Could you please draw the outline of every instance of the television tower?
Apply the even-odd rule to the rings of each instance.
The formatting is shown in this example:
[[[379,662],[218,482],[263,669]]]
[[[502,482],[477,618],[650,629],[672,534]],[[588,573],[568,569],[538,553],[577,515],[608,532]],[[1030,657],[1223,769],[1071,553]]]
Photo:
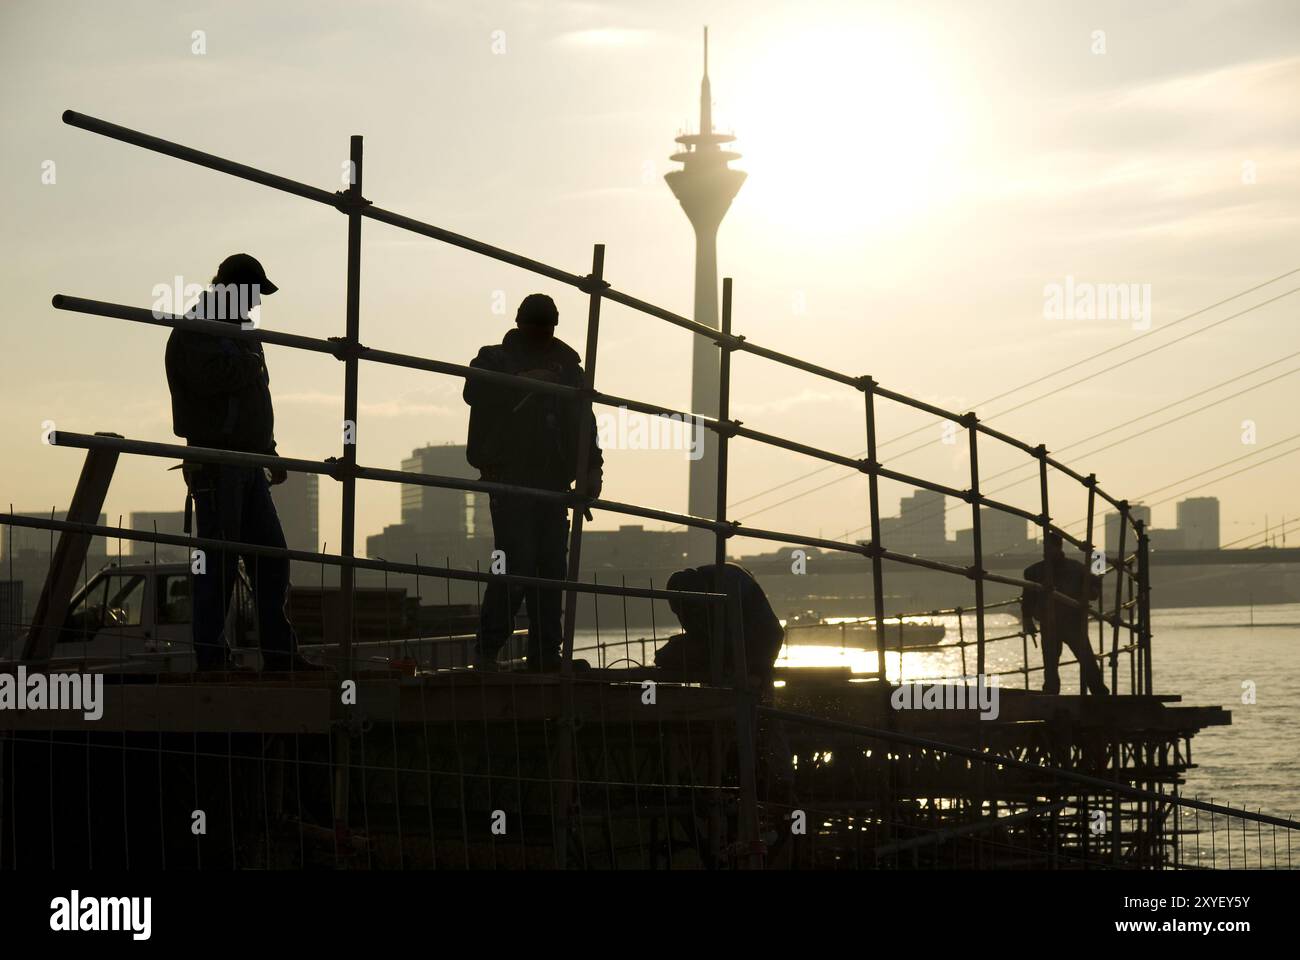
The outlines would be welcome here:
[[[721,222],[747,175],[727,166],[741,155],[720,148],[736,137],[713,132],[711,90],[708,72],[708,28],[704,27],[704,73],[701,86],[699,132],[674,138],[684,149],[669,158],[684,165],[664,177],[694,227],[696,242],[694,321],[704,326],[719,329],[716,237]],[[696,335],[693,343],[691,412],[712,417],[718,416],[720,377],[719,351],[715,343]],[[715,517],[717,490],[717,437],[712,431],[703,431],[703,455],[690,463],[688,511],[692,516]],[[687,551],[693,563],[704,563],[712,560],[712,538],[709,532],[691,528]]]

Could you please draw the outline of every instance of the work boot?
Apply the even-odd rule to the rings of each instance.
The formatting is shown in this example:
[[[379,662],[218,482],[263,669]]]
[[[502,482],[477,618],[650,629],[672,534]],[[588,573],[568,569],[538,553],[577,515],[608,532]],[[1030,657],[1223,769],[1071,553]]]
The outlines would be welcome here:
[[[530,671],[541,673],[561,673],[563,664],[562,655],[558,653],[543,656],[540,661],[530,658],[528,667]],[[571,662],[575,673],[590,671],[591,667],[588,661],[576,658]]]

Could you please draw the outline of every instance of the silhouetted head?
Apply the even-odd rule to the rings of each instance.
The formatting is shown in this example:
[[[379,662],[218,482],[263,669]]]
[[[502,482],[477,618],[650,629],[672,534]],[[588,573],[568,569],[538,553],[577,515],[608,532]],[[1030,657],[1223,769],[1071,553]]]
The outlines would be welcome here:
[[[707,601],[694,599],[670,598],[668,602],[671,610],[688,634],[707,635],[708,631]],[[670,591],[706,592],[711,586],[706,575],[697,568],[689,568],[672,573],[668,579],[666,589]]]
[[[1045,539],[1045,551],[1048,556],[1064,556],[1064,542],[1061,534],[1055,531],[1049,531]]]
[[[518,307],[516,318],[517,327],[531,340],[541,343],[553,339],[555,326],[558,322],[558,310],[552,298],[545,294],[534,293],[525,297]]]
[[[279,288],[267,278],[265,270],[258,260],[247,254],[241,253],[229,256],[222,261],[212,281],[216,300],[214,315],[207,318],[238,322],[248,319],[249,310],[259,305],[261,297],[275,293]]]

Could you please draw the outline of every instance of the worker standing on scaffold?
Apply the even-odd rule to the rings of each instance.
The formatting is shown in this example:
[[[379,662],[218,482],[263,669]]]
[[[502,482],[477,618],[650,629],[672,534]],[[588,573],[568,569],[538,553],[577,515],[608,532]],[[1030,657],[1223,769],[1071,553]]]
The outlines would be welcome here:
[[[260,342],[174,328],[168,340],[165,363],[172,404],[174,432],[193,446],[261,454],[276,454],[273,408],[264,356]],[[288,478],[283,468],[188,462],[181,466],[196,516],[198,537],[284,548],[286,543],[269,487]],[[207,550],[201,561],[193,563],[193,630],[196,670],[227,670],[235,666],[224,630],[240,557],[231,550]],[[251,579],[264,671],[322,669],[298,654],[295,634],[285,612],[289,583],[288,559],[247,553],[243,559]],[[252,312],[262,297],[277,292],[259,261],[245,253],[223,259],[211,285],[185,317],[255,327]],[[185,529],[189,530],[190,502],[187,498]]]
[[[471,407],[466,456],[484,480],[565,493],[577,478],[580,405],[577,399],[467,378],[462,397]],[[561,580],[567,575],[568,513],[565,504],[523,496],[493,495],[489,498],[495,549],[504,558],[506,574]],[[563,637],[561,591],[491,581],[484,590],[476,654],[476,669],[496,671],[498,652],[509,640],[520,604],[526,602],[529,625],[527,658],[530,671],[556,671],[560,666]],[[585,380],[577,352],[554,336],[559,311],[551,297],[536,292],[524,298],[517,310],[516,328],[507,332],[501,343],[482,347],[470,365],[474,367],[579,388]],[[585,494],[593,500],[601,495],[604,462],[592,416]]]
[[[1102,697],[1109,693],[1089,643],[1088,631],[1089,619],[1087,610],[1044,596],[1044,591],[1026,590],[1021,599],[1022,622],[1025,633],[1033,637],[1038,631],[1034,621],[1042,625],[1042,651],[1044,667],[1043,693],[1057,694],[1061,691],[1058,666],[1063,643],[1074,653],[1081,670],[1081,689]],[[1039,584],[1051,583],[1054,591],[1075,598],[1092,600],[1100,596],[1100,580],[1079,561],[1065,556],[1061,534],[1050,530],[1045,539],[1044,559],[1024,569],[1024,579]]]

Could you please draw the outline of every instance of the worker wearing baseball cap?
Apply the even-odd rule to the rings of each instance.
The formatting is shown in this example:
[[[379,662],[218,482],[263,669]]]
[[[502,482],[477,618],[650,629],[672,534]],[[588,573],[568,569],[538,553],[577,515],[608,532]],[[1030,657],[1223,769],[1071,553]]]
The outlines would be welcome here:
[[[258,259],[241,253],[223,259],[209,288],[185,317],[213,321],[213,332],[173,329],[166,348],[166,373],[171,394],[174,432],[191,446],[275,455],[274,416],[267,369],[260,341],[221,335],[221,324],[253,326],[250,314],[264,296],[277,291]],[[288,478],[284,470],[237,465],[187,462],[182,468],[196,517],[198,537],[281,548],[287,546],[269,487]],[[193,579],[193,629],[197,670],[224,670],[234,665],[224,630],[231,597],[238,575],[238,554],[229,550],[208,550]],[[287,559],[249,553],[242,559],[252,582],[264,671],[282,671],[318,668],[298,655],[296,637],[284,611],[290,579]],[[186,529],[188,533],[191,500],[186,500]]]

